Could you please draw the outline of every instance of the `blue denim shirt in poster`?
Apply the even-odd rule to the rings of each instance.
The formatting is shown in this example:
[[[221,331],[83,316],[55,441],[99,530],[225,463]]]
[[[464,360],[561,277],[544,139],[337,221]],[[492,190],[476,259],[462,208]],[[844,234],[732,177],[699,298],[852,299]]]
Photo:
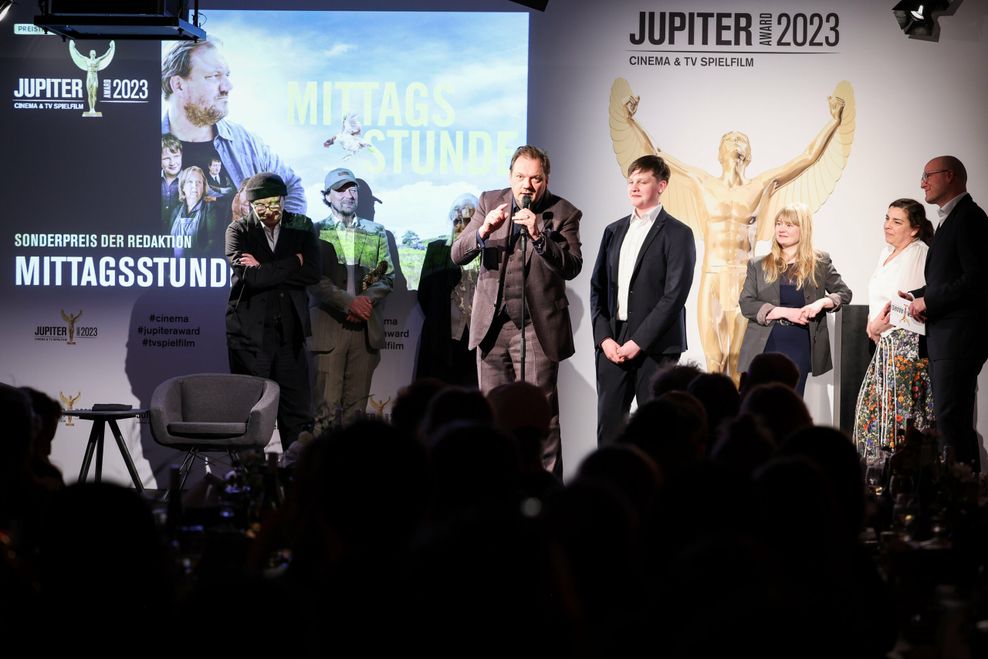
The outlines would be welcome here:
[[[284,181],[289,191],[285,201],[285,210],[305,215],[307,205],[300,177],[276,154],[262,141],[240,125],[222,118],[215,126],[216,134],[213,140],[213,145],[220,157],[224,168],[231,178],[235,186],[239,186],[242,180],[260,172],[272,172],[279,175]],[[170,122],[167,113],[162,117],[162,134],[170,132]]]

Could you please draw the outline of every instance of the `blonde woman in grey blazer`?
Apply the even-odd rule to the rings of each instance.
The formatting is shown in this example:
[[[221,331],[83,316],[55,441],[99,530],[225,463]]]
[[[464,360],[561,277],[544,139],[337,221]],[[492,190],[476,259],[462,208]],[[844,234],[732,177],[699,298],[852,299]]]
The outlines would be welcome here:
[[[742,342],[739,361],[739,371],[746,371],[755,355],[764,352],[781,352],[792,358],[801,372],[797,390],[802,395],[808,373],[820,375],[832,369],[828,330],[825,312],[833,312],[851,301],[852,294],[835,269],[828,254],[812,249],[812,214],[804,203],[786,205],[775,218],[775,236],[770,254],[748,263],[746,278],[739,302],[742,313],[749,320]]]

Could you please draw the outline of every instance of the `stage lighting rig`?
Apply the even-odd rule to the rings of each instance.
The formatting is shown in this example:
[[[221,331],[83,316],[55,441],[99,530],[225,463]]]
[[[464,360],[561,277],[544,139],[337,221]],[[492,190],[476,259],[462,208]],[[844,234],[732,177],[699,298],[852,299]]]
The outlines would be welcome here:
[[[39,5],[41,14],[35,17],[34,24],[48,31],[73,39],[158,40],[200,40],[206,38],[206,32],[199,27],[198,0],[194,0],[191,13],[188,0],[63,0],[40,0]]]
[[[895,5],[892,10],[901,29],[909,38],[913,38],[932,41],[938,41],[940,28],[938,20],[942,15],[953,12],[960,3],[960,0],[902,0]]]

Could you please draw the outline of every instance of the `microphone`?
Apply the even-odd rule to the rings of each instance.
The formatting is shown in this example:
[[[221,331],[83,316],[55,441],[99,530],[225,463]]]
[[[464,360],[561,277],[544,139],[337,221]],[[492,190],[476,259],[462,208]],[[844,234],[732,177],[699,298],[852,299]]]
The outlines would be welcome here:
[[[532,203],[532,199],[531,195],[526,194],[521,196],[520,205],[521,209],[529,209]],[[523,236],[527,235],[527,230],[524,225],[520,225],[520,231]]]

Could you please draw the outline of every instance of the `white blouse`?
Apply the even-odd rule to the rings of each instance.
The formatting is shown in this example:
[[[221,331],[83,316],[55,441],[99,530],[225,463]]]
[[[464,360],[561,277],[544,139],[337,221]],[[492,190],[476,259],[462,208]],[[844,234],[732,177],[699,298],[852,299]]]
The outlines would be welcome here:
[[[929,247],[923,241],[916,239],[886,265],[885,262],[895,249],[890,245],[886,245],[881,254],[876,268],[869,282],[869,320],[875,319],[888,301],[900,291],[907,292],[925,285],[924,268]],[[883,332],[883,336],[891,332],[894,327]]]

